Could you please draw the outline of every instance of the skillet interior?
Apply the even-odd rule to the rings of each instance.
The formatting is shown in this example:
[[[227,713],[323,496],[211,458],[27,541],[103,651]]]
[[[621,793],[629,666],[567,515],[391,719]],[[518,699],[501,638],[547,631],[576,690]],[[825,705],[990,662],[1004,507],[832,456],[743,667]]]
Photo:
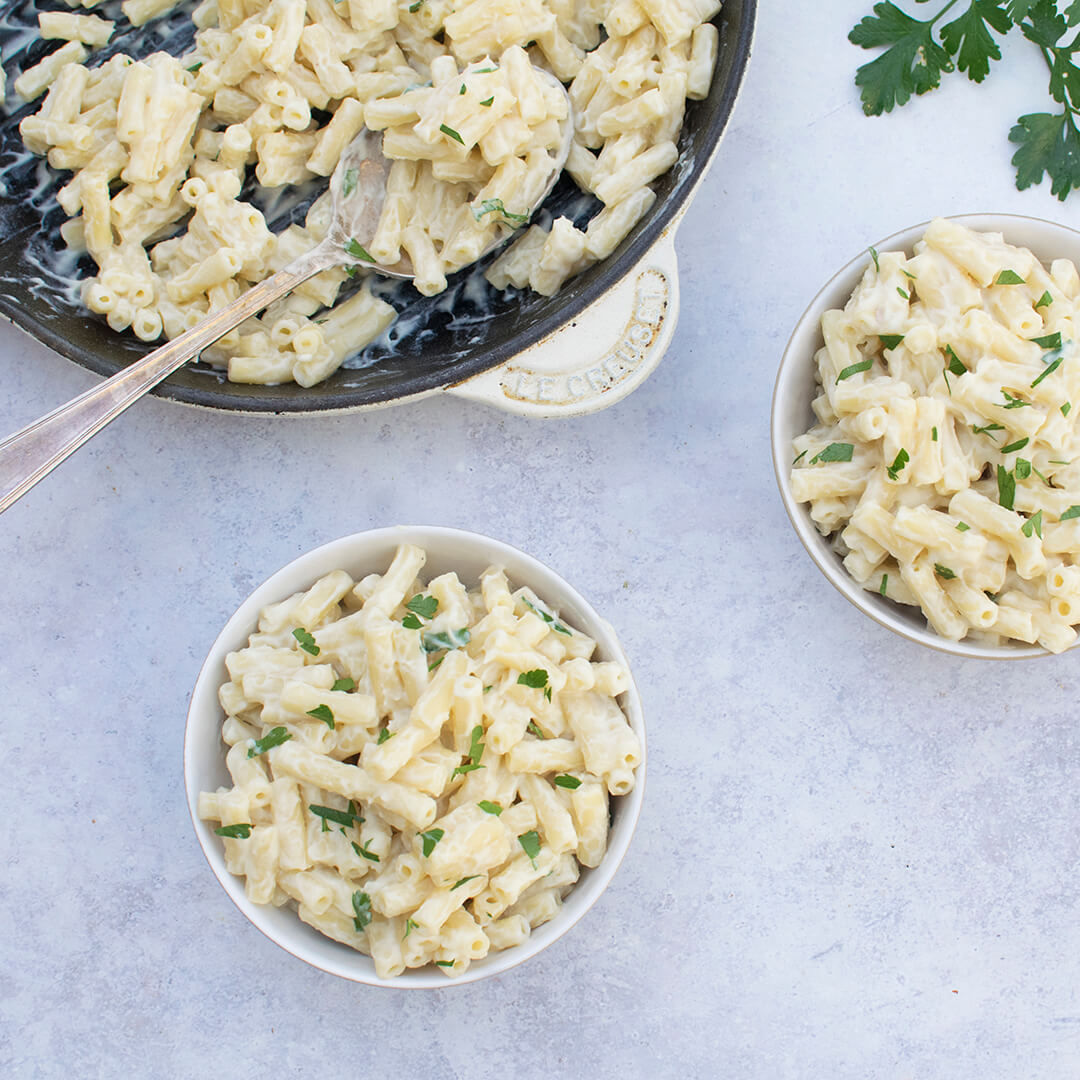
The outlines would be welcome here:
[[[401,314],[392,328],[324,383],[307,389],[291,384],[270,387],[229,384],[220,372],[202,363],[189,364],[153,392],[184,403],[251,412],[304,412],[345,409],[384,403],[455,383],[501,363],[571,320],[636,264],[691,193],[709,161],[731,113],[749,57],[756,0],[726,0],[718,21],[721,45],[710,98],[689,104],[679,144],[680,160],[656,185],[658,199],[649,213],[613,255],[571,281],[552,299],[524,291],[495,292],[483,280],[484,263],[453,277],[446,294],[422,299],[410,286],[381,280],[376,288]],[[0,313],[61,354],[106,377],[152,348],[128,333],[117,334],[81,307],[76,279],[95,273],[89,256],[77,261],[65,249],[58,232],[66,217],[55,202],[55,192],[71,175],[54,171],[24,150],[17,128],[22,118],[40,107],[40,101],[7,113],[0,125]],[[22,0],[6,7],[0,17],[0,44],[9,80],[50,50],[52,44],[37,40],[37,13],[44,9],[70,10],[59,2]],[[118,50],[139,57],[161,47],[177,55],[189,48],[193,34],[187,4],[182,10],[120,35],[91,57],[98,64]],[[562,213],[582,224],[600,208],[595,198],[583,196],[567,177],[558,185],[535,220],[544,224]],[[320,188],[313,185],[305,193],[261,204],[275,232],[300,216]],[[106,0],[94,12],[123,24],[118,0]],[[9,108],[20,100],[9,92]]]

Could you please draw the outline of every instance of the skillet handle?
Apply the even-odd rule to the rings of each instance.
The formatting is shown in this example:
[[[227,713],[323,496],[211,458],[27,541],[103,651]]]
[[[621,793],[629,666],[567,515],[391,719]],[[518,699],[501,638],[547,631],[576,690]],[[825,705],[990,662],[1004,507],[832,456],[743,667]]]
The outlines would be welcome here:
[[[599,411],[621,400],[640,386],[656,367],[670,344],[678,317],[679,289],[674,239],[678,220],[669,226],[639,263],[623,278],[569,324],[502,365],[447,389],[448,393],[522,415],[543,418],[577,416]]]

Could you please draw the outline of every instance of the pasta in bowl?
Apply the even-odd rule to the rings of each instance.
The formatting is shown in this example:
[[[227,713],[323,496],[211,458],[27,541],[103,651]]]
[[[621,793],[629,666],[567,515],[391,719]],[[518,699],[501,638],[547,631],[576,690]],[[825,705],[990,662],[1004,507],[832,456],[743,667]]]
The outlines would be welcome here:
[[[344,538],[303,556],[273,576],[241,605],[212,649],[193,692],[185,743],[186,788],[199,840],[218,879],[247,917],[270,938],[302,959],[334,974],[375,985],[435,987],[503,972],[550,944],[581,917],[611,879],[628,845],[640,808],[645,767],[640,703],[614,632],[569,585],[533,559],[497,541],[456,530],[417,527],[380,530]]]
[[[1080,485],[1075,478],[1073,397],[1077,388],[1076,330],[1080,234],[1047,222],[1001,214],[934,220],[883,241],[845,267],[815,298],[795,330],[779,370],[771,417],[774,465],[785,508],[814,561],[847,598],[879,622],[918,642],[961,655],[1006,658],[1042,655],[1072,647],[1080,617],[1076,564],[1080,551],[1074,519],[1080,517]]]

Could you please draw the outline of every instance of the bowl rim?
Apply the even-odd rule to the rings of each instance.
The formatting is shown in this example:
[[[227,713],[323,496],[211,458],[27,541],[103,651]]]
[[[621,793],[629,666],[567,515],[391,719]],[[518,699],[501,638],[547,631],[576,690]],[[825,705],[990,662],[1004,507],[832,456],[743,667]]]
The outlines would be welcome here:
[[[806,506],[795,501],[790,486],[790,465],[786,463],[788,447],[781,430],[781,408],[788,403],[788,381],[805,353],[796,347],[796,341],[818,324],[825,308],[824,298],[850,277],[852,289],[857,284],[856,273],[864,265],[869,247],[881,250],[907,249],[926,232],[930,219],[895,232],[859,251],[822,285],[797,320],[783,352],[774,383],[770,412],[770,441],[774,475],[786,514],[805,551],[824,576],[853,606],[879,624],[906,639],[945,654],[973,659],[1006,661],[1044,658],[1057,655],[1035,644],[993,646],[962,640],[955,643],[935,633],[928,623],[925,629],[911,625],[892,610],[893,606],[859,587],[844,569],[842,563],[813,524]],[[941,215],[947,220],[981,231],[997,231],[1007,235],[1010,227],[1026,224],[1069,235],[1080,248],[1080,229],[1033,215],[986,212]],[[1080,639],[1064,651],[1069,652],[1080,646]]]
[[[596,903],[618,871],[637,829],[644,799],[647,763],[647,744],[642,702],[628,661],[614,629],[562,575],[519,548],[484,534],[444,526],[401,525],[360,531],[327,542],[300,554],[267,577],[238,605],[212,643],[191,691],[184,733],[183,762],[185,793],[195,837],[215,878],[246,919],[268,939],[294,957],[323,972],[366,985],[399,990],[445,989],[500,975],[535,956],[572,929]],[[348,556],[359,544],[369,549],[413,542],[431,552],[440,539],[481,546],[493,563],[504,557],[519,568],[508,571],[514,584],[534,586],[534,573],[557,584],[563,593],[559,606],[576,605],[575,622],[597,641],[599,654],[622,663],[628,674],[628,688],[619,700],[642,746],[634,790],[618,798],[615,824],[610,828],[608,849],[597,868],[583,868],[583,877],[570,892],[558,915],[534,930],[525,943],[495,952],[470,966],[461,976],[450,978],[425,966],[388,979],[376,975],[369,956],[320,935],[312,942],[329,942],[340,951],[340,963],[316,958],[302,944],[306,932],[318,934],[296,919],[296,941],[281,938],[260,916],[278,909],[249,902],[244,893],[244,879],[225,870],[222,849],[210,826],[197,816],[198,784],[195,751],[209,730],[220,732],[220,709],[216,703],[225,653],[245,643],[262,606],[297,591],[295,586],[282,584],[303,571],[309,583],[333,569],[369,558],[361,551]],[[215,714],[200,721],[208,694]],[[580,902],[569,905],[576,893]]]

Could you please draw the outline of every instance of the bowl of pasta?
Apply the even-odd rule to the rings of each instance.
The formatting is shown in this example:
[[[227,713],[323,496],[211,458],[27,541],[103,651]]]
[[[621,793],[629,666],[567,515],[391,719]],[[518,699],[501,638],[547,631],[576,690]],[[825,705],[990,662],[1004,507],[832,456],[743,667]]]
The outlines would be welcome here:
[[[1020,659],[1073,648],[1080,619],[1080,432],[1076,428],[1080,391],[1080,232],[1049,221],[1012,215],[974,214],[924,222],[877,243],[848,263],[815,297],[797,325],[780,364],[772,405],[772,451],[777,483],[790,520],[814,563],[845,597],[880,624],[917,643],[967,658]]]
[[[498,974],[535,955],[572,927],[606,889],[627,849],[641,809],[645,774],[645,737],[640,700],[614,630],[554,571],[507,544],[476,534],[438,527],[396,527],[347,536],[303,555],[273,575],[240,605],[212,647],[193,690],[185,738],[185,782],[194,828],[213,873],[239,909],[263,934],[295,956],[334,975],[373,985],[433,989]]]
[[[363,126],[385,132],[383,150],[394,161],[386,210],[373,241],[385,266],[404,255],[423,270],[421,288],[368,273],[360,253],[354,266],[320,274],[163,383],[155,393],[189,404],[251,412],[302,413],[378,406],[445,391],[535,416],[585,412],[608,405],[633,390],[659,362],[673,331],[679,303],[674,231],[714,155],[738,94],[752,41],[756,0],[652,1],[578,10],[540,0],[468,0],[405,5],[393,0],[251,0],[244,4],[126,0],[111,17],[13,7],[0,27],[9,92],[0,131],[4,176],[0,196],[0,313],[72,360],[106,376],[225,303],[321,239],[326,227],[325,181],[349,139]],[[527,60],[553,73],[569,90],[575,135],[565,174],[529,223],[530,178],[543,174],[555,120],[519,77]],[[478,237],[514,233],[507,246],[469,266],[485,246]]]

